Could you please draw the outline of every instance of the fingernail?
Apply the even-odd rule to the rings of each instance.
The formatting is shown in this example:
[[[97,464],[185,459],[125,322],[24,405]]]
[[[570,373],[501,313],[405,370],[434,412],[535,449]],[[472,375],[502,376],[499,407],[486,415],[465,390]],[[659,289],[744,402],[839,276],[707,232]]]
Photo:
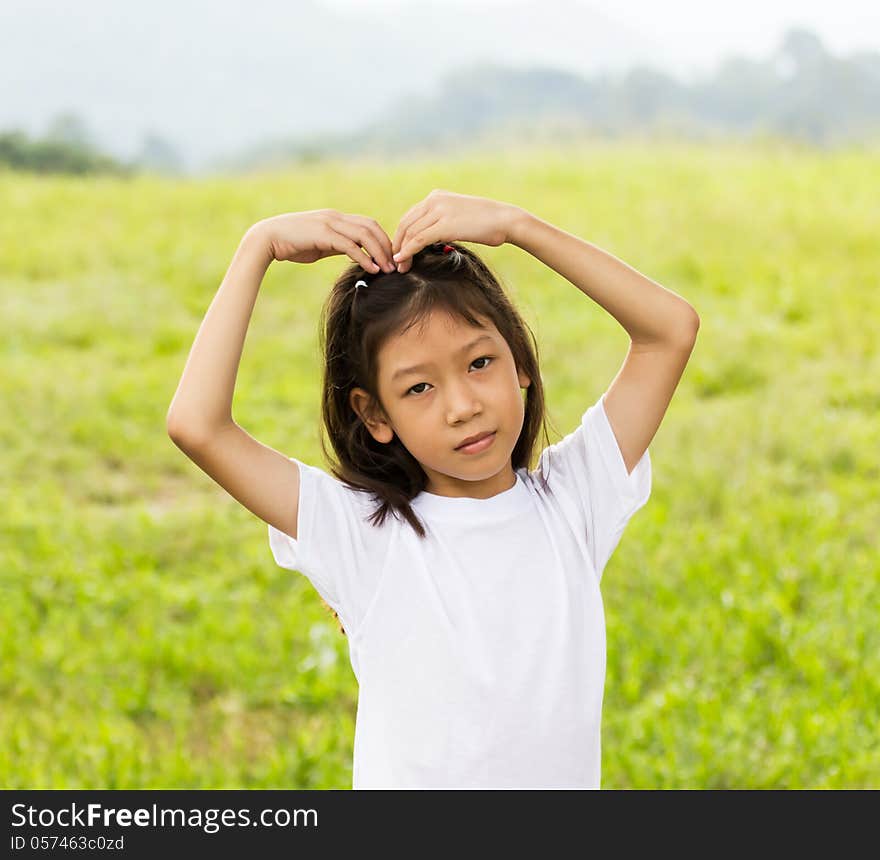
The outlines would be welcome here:
[[[393,258],[394,260],[399,261],[402,255],[401,252],[399,252],[395,254],[394,253]]]

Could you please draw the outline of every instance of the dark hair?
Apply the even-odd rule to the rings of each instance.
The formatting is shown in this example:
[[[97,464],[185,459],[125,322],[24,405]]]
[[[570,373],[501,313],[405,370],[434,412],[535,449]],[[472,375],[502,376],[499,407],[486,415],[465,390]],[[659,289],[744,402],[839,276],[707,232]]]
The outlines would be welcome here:
[[[375,526],[381,525],[389,514],[405,518],[422,539],[427,532],[409,503],[426,487],[427,475],[396,435],[387,445],[376,441],[350,404],[350,391],[357,386],[364,389],[379,407],[377,354],[387,338],[425,320],[434,309],[441,309],[477,328],[482,318],[491,320],[509,345],[517,368],[531,380],[526,390],[524,424],[512,453],[512,469],[532,468],[540,428],[548,442],[545,403],[535,338],[486,264],[470,249],[453,243],[435,243],[414,254],[408,272],[368,273],[353,261],[336,280],[322,310],[320,337],[324,363],[322,393],[322,423],[338,460],[331,457],[322,435],[321,444],[331,474],[354,490],[371,494],[379,504],[368,520]],[[363,279],[368,285],[356,287],[356,281]],[[444,254],[444,245],[452,249]]]

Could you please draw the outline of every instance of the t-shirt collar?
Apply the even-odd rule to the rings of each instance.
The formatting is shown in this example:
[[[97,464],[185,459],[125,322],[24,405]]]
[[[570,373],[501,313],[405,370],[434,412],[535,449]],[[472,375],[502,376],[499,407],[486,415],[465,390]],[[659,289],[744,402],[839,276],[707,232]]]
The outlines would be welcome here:
[[[507,490],[485,499],[465,497],[448,497],[422,491],[410,502],[415,510],[428,516],[449,519],[464,519],[470,517],[477,517],[481,519],[504,517],[525,509],[530,505],[531,499],[521,470],[516,470],[516,483]]]

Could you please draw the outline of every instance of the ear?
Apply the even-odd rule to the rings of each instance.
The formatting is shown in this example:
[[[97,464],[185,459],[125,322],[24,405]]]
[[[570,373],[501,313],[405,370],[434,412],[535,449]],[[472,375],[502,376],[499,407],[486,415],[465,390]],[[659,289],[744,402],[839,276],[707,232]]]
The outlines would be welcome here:
[[[384,412],[371,395],[363,389],[355,387],[350,393],[350,404],[352,408],[359,417],[375,440],[384,444],[390,443],[394,437],[394,431]]]
[[[518,369],[518,376],[519,384],[521,388],[527,388],[530,386],[531,382],[530,378],[526,375],[524,371]]]

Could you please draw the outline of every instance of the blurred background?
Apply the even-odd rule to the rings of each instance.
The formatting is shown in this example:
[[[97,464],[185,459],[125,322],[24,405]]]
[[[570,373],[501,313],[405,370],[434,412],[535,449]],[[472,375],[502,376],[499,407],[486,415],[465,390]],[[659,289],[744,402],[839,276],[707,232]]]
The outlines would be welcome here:
[[[40,170],[145,169],[194,175],[255,166],[372,153],[388,157],[467,146],[486,137],[556,140],[590,133],[604,138],[657,133],[693,138],[748,138],[761,133],[783,135],[818,147],[877,139],[880,96],[880,13],[868,4],[847,0],[838,4],[747,0],[724,9],[687,0],[662,4],[575,0],[381,3],[368,0],[255,0],[246,4],[160,0],[146,5],[93,0],[74,6],[48,0],[6,0],[0,13],[0,65],[6,85],[0,108],[1,162]]]
[[[608,250],[695,305],[702,319],[698,344],[652,447],[652,501],[632,521],[602,580],[609,635],[603,733],[604,788],[880,788],[879,493],[880,361],[880,11],[862,2],[613,3],[608,0],[475,0],[465,3],[311,0],[234,3],[4,0],[0,14],[0,298],[3,326],[0,588],[0,785],[4,788],[348,788],[357,692],[343,635],[306,579],[274,566],[264,524],[220,489],[169,441],[164,420],[195,334],[245,229],[270,214],[328,206],[373,216],[392,237],[402,215],[434,187],[510,201]],[[318,314],[331,282],[348,262],[340,256],[307,267],[276,264],[268,271],[252,320],[236,388],[235,421],[275,449],[320,466]],[[554,440],[567,433],[610,383],[625,358],[629,340],[615,320],[524,251],[506,246],[478,250],[499,276],[538,337]]]

